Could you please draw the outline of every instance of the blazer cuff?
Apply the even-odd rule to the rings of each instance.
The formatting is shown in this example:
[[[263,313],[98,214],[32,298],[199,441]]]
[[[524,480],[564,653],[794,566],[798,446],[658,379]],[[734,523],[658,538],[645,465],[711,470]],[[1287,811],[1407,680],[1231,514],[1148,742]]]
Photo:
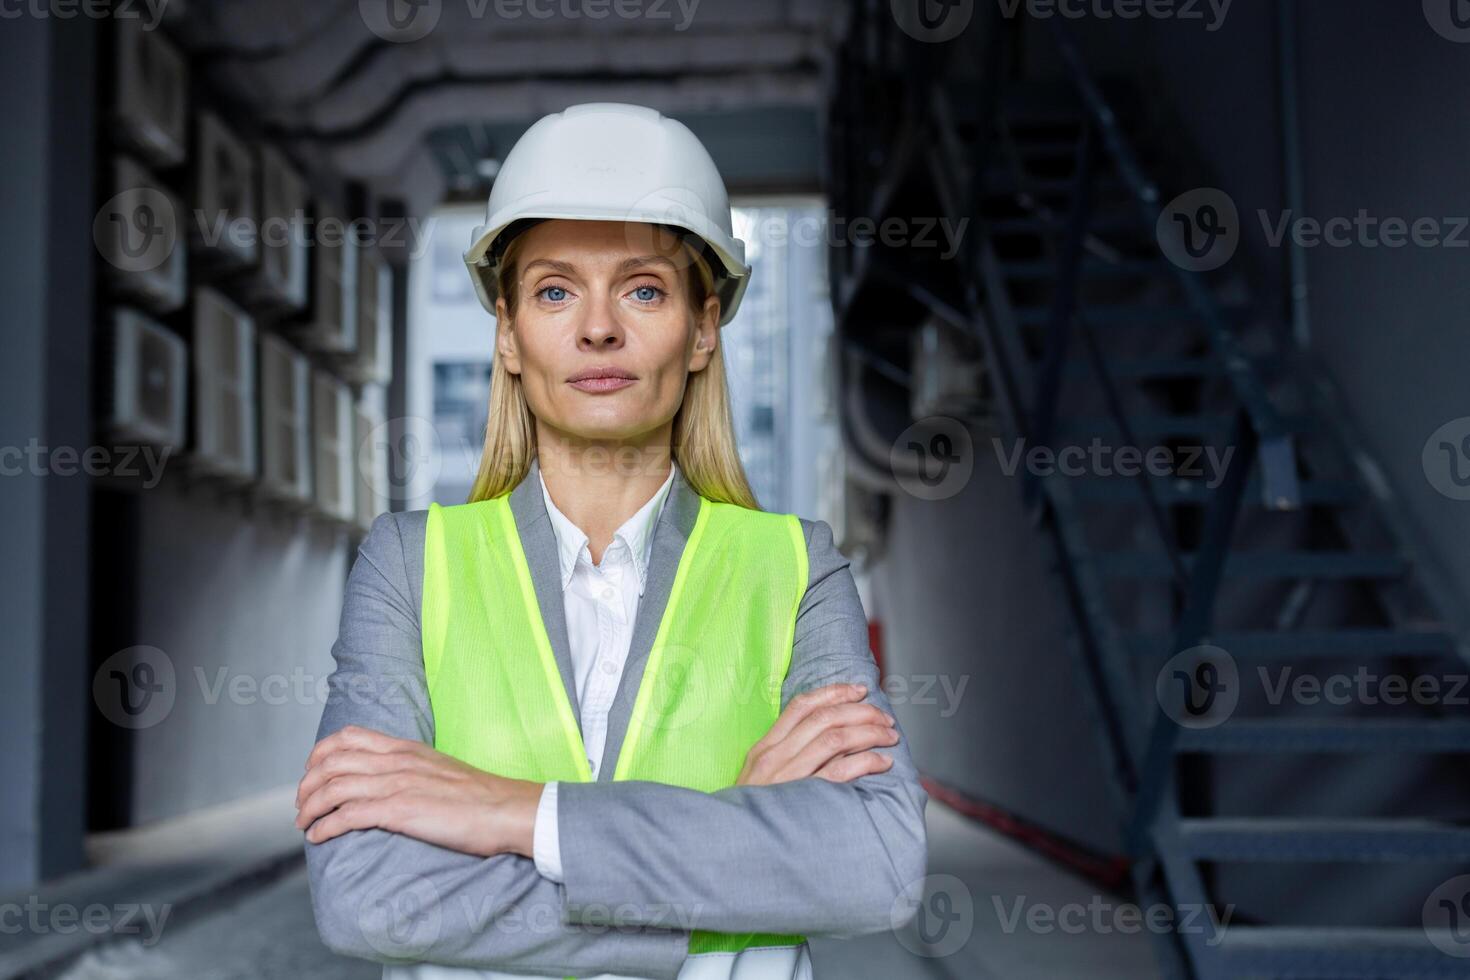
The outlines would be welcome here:
[[[538,803],[533,830],[533,851],[535,866],[542,875],[552,881],[559,883],[564,882],[560,849],[557,804],[557,781],[552,781],[545,784]]]

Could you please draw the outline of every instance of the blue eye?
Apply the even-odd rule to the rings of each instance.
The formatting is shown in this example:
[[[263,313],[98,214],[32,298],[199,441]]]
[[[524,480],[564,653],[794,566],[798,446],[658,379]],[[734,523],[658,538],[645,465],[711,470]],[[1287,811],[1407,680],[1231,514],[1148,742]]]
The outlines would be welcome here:
[[[566,298],[567,292],[564,287],[556,286],[548,286],[539,291],[550,301],[555,302],[560,302]]]
[[[635,297],[641,302],[652,302],[662,294],[662,290],[656,287],[649,285],[638,286],[634,291]]]

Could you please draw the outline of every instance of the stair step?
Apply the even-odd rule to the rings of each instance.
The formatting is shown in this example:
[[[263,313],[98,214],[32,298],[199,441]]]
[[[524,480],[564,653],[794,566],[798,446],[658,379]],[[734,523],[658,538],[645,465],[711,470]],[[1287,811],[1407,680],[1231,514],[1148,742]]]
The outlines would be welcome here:
[[[1339,861],[1365,862],[1371,861],[1470,860],[1470,827],[1422,819],[1370,819],[1202,818],[1179,820],[1179,832],[1184,851],[1196,860],[1308,862]]]
[[[1330,977],[1340,980],[1379,980],[1390,977],[1464,977],[1468,960],[1452,958],[1432,943],[1426,930],[1415,926],[1401,928],[1226,926],[1210,960],[1222,967],[1218,975],[1234,977],[1255,976],[1297,980]],[[1446,937],[1441,943],[1452,949],[1456,945]]]
[[[1119,304],[1087,307],[1081,311],[1082,318],[1090,325],[1097,327],[1152,326],[1184,322],[1200,323],[1203,317],[1191,306],[1139,306]],[[1023,326],[1044,327],[1050,325],[1052,312],[1047,306],[1022,306],[1015,309],[1016,321]],[[1246,307],[1226,306],[1221,309],[1228,319],[1242,320],[1252,312]]]
[[[1432,719],[1420,721],[1339,720],[1335,721],[1307,720],[1282,721],[1232,720],[1213,728],[1181,729],[1176,746],[1176,751],[1218,754],[1273,754],[1285,751],[1308,753],[1447,753],[1458,754],[1470,752],[1470,722]]]
[[[1197,415],[1137,415],[1128,417],[1127,422],[1134,436],[1154,440],[1169,438],[1207,438],[1212,436],[1223,437],[1229,434],[1234,421],[1232,416],[1222,413]],[[1116,421],[1111,415],[1095,416],[1063,416],[1056,420],[1055,436],[1082,437],[1100,436],[1105,437],[1122,436]],[[1317,428],[1312,419],[1293,415],[1282,420],[1288,432],[1307,433]]]
[[[1368,554],[1348,552],[1276,551],[1272,552],[1234,553],[1228,556],[1224,571],[1227,576],[1240,578],[1352,580],[1359,579],[1387,580],[1401,578],[1408,570],[1408,562],[1395,554]],[[1167,579],[1174,575],[1173,566],[1162,553],[1135,551],[1108,551],[1095,554],[1093,560],[1103,574],[1114,577]],[[1193,553],[1184,555],[1185,565],[1192,565],[1196,557]]]
[[[1126,259],[1117,262],[1112,262],[1089,256],[1082,264],[1083,275],[1093,278],[1124,278],[1167,275],[1167,266],[1158,258]],[[1000,268],[1003,276],[1010,279],[1047,280],[1056,278],[1057,268],[1055,263],[1044,261],[1001,261]]]
[[[1392,656],[1448,656],[1455,652],[1455,637],[1450,633],[1381,629],[1345,629],[1318,631],[1255,631],[1219,633],[1209,637],[1207,643],[1225,650],[1237,659],[1280,661],[1302,659],[1357,659]],[[1161,634],[1134,634],[1129,635],[1126,642],[1133,656],[1162,658],[1173,653],[1174,637]]]
[[[1074,494],[1077,499],[1090,502],[1141,503],[1144,490],[1136,477],[1113,475],[1078,480]],[[1215,490],[1205,478],[1150,477],[1155,497],[1166,505],[1208,502]],[[1346,505],[1361,499],[1361,491],[1353,481],[1321,479],[1305,481],[1300,485],[1302,504],[1307,505]],[[1253,477],[1244,493],[1247,503],[1259,502],[1261,498],[1259,479]]]

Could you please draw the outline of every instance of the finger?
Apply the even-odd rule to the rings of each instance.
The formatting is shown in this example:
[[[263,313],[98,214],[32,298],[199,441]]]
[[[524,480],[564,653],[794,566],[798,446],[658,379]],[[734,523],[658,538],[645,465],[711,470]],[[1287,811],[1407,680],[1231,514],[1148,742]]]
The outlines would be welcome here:
[[[789,772],[788,778],[805,778],[830,759],[836,747],[824,754],[819,752],[806,757],[809,768],[801,770],[787,770],[788,766],[829,730],[846,726],[877,725],[893,725],[892,717],[869,702],[824,704],[813,709],[794,728],[778,741],[770,741],[765,744],[757,743],[756,752],[759,764],[765,772]],[[860,745],[856,748],[866,748],[870,745]]]
[[[327,755],[307,772],[298,785],[296,800],[297,807],[324,783],[336,777],[351,774],[370,775],[411,768],[417,757],[407,752],[386,753],[352,750],[340,750]]]
[[[893,764],[893,756],[873,751],[867,751],[834,759],[815,773],[817,777],[840,783],[850,782],[862,776],[887,771]]]
[[[323,739],[315,745],[307,759],[306,768],[310,769],[331,753],[347,750],[371,752],[386,752],[404,750],[406,746],[417,746],[423,743],[393,737],[374,730],[355,725],[348,725]]]
[[[305,797],[296,818],[297,828],[305,829],[315,821],[333,810],[350,803],[380,799],[402,788],[403,775],[400,771],[370,775],[344,775],[333,778]]]
[[[859,702],[824,706],[812,712],[796,726],[786,738],[784,747],[790,758],[803,750],[826,731],[834,728],[854,726],[875,726],[892,727],[894,723],[893,717],[874,704],[867,702]]]
[[[899,734],[895,729],[886,725],[845,725],[826,730],[812,740],[790,760],[788,770],[802,774],[790,778],[803,778],[809,774],[814,774],[834,760],[846,755],[878,747],[891,747],[899,742]]]
[[[377,828],[390,829],[384,826],[386,814],[381,800],[348,803],[334,810],[316,821],[305,833],[306,840],[314,844],[319,844],[353,830],[361,830]]]
[[[803,721],[815,711],[827,706],[843,704],[860,700],[867,695],[866,685],[859,684],[839,683],[816,688],[793,697],[789,702],[765,737],[770,743],[778,742],[785,738]]]

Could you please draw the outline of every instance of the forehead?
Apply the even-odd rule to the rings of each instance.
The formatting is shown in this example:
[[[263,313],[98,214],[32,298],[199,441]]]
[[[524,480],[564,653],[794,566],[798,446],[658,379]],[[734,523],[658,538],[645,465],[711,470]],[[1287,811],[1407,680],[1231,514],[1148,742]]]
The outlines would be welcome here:
[[[551,219],[535,225],[520,236],[521,268],[537,259],[553,259],[581,266],[616,265],[634,257],[655,255],[665,257],[675,264],[684,246],[679,238],[664,228],[641,222],[590,221],[561,219]]]

